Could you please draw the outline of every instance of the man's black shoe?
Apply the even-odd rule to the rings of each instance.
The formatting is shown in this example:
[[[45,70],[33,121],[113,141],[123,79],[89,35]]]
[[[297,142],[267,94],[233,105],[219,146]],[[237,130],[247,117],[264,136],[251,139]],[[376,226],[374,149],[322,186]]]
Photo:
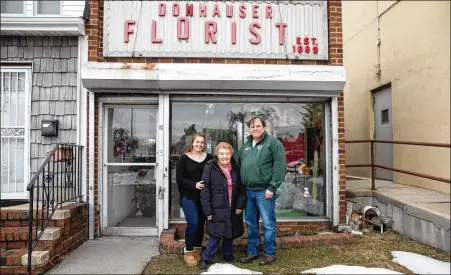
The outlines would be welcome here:
[[[265,256],[263,260],[259,262],[259,265],[262,266],[266,265],[270,265],[276,261],[276,257],[272,256]]]
[[[240,262],[244,264],[246,263],[250,263],[259,257],[257,256],[256,256],[249,254],[249,255],[240,259]]]
[[[233,256],[233,255],[229,256],[224,256],[224,261],[231,263],[235,263],[236,261],[236,260]]]

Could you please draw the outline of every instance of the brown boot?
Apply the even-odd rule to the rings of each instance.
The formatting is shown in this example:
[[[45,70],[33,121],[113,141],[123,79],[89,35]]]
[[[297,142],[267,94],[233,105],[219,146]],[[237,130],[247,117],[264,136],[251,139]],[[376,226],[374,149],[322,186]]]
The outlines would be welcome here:
[[[240,262],[244,264],[249,263],[250,263],[259,257],[257,255],[255,256],[251,254],[248,254],[247,256],[240,259]]]
[[[260,266],[269,265],[273,264],[276,260],[276,257],[274,256],[265,256],[263,260],[259,262],[259,264]]]
[[[194,256],[194,252],[192,251],[186,251],[184,257],[185,263],[189,266],[196,266],[197,264],[197,262]]]
[[[201,255],[202,251],[202,247],[194,247],[193,251],[194,257],[195,258],[197,263],[199,262],[202,256]]]

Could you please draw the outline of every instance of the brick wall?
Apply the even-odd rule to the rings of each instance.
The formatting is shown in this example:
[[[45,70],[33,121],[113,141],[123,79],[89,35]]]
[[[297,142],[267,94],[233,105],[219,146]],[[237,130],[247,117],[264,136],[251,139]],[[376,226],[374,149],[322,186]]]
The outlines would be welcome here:
[[[93,62],[111,62],[134,63],[212,63],[235,64],[265,64],[320,65],[343,66],[342,12],[341,1],[337,0],[328,0],[328,10],[329,26],[328,30],[329,40],[329,60],[324,61],[306,60],[245,59],[205,58],[146,58],[142,57],[130,58],[107,58],[103,57],[103,25],[104,1],[100,0],[90,0],[90,15],[89,20],[86,25],[86,33],[88,37],[89,44],[88,53],[88,61]],[[340,222],[345,222],[345,160],[344,131],[344,98],[342,93],[338,101],[339,108],[338,112],[339,122],[339,167],[340,177],[339,181],[340,189],[339,194],[340,198],[339,209]],[[96,215],[96,233],[98,227],[97,225],[99,217]],[[97,153],[94,160],[97,166]],[[98,116],[96,107],[96,125]],[[97,140],[96,142],[96,153],[97,151]],[[99,133],[96,133],[96,140]],[[97,182],[95,185],[97,191]],[[97,197],[95,200],[97,206]],[[96,172],[97,174],[97,167],[95,167]]]
[[[87,203],[74,203],[76,204],[65,205],[62,209],[58,209],[54,216],[60,216],[60,218],[50,220],[47,228],[58,229],[58,235],[54,230],[52,235],[55,237],[45,240],[39,240],[36,244],[34,251],[39,251],[48,252],[48,260],[39,265],[32,268],[32,274],[42,274],[56,264],[62,260],[74,250],[88,239],[88,207]],[[23,255],[27,255],[28,241],[28,209],[13,209],[1,208],[0,231],[0,245],[1,251],[0,270],[0,274],[27,274],[27,268],[26,264],[22,262]],[[36,219],[32,223],[36,225]]]
[[[30,169],[31,175],[36,172],[46,157],[46,153],[52,149],[56,143],[75,143],[77,122],[76,115],[78,52],[78,37],[46,37],[38,36],[34,37],[2,36],[0,40],[1,46],[1,61],[21,62],[28,61],[33,64],[31,77],[32,87],[30,94],[31,99],[30,134]],[[41,120],[59,120],[59,129],[57,137],[41,137]]]
[[[336,65],[343,66],[343,41],[342,32],[343,34],[342,25],[342,12],[341,1],[328,1],[329,31],[329,51],[330,65]],[[340,223],[344,223],[346,220],[345,192],[346,194],[345,171],[345,137],[344,114],[344,96],[342,92],[338,99],[338,118],[339,152],[339,199],[340,197],[339,206],[339,217]]]

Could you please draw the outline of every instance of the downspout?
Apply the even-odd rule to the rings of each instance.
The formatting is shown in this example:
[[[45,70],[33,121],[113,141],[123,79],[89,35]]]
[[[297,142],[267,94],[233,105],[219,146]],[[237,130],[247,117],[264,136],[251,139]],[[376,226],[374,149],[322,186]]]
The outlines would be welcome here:
[[[89,91],[89,109],[87,109],[88,104],[88,91],[82,86],[81,77],[81,71],[84,63],[88,62],[88,46],[89,42],[88,37],[85,33],[85,36],[79,38],[79,89],[77,89],[77,97],[79,104],[77,102],[79,134],[79,143],[84,147],[82,158],[84,164],[82,173],[83,177],[83,183],[82,187],[83,197],[83,201],[87,201],[89,197],[88,206],[88,236],[91,241],[95,236],[94,231],[95,222],[94,187],[94,113],[94,93]],[[89,7],[89,1],[85,0],[85,5],[82,17],[86,24],[89,19],[90,10]],[[89,145],[89,161],[87,157],[88,143]],[[88,131],[88,116],[89,118],[89,132]],[[89,133],[89,142],[87,139]]]
[[[90,184],[88,180],[88,157],[87,159],[88,151],[88,143],[87,139],[88,135],[88,126],[87,122],[88,118],[88,111],[87,107],[88,105],[87,90],[83,86],[81,79],[81,72],[84,63],[88,62],[88,40],[87,36],[83,36],[85,37],[80,37],[79,42],[81,46],[81,51],[79,64],[80,68],[79,75],[80,75],[78,101],[79,102],[78,107],[79,118],[78,122],[79,140],[79,144],[83,146],[82,155],[82,163],[84,164],[82,167],[82,189],[83,201],[86,202],[88,201],[88,185]],[[88,214],[90,218],[93,213],[90,208]],[[89,221],[88,225],[91,229],[91,222]],[[91,238],[91,234],[89,234],[90,240]],[[91,198],[91,193],[89,198]]]
[[[399,0],[398,0],[395,2],[381,13],[379,15],[378,2],[376,6],[377,11],[377,15],[378,14],[376,19],[377,25],[376,46],[377,44],[377,63],[375,66],[376,70],[376,74],[380,77],[381,73],[381,56],[380,47],[381,43],[380,30],[380,19],[386,12],[392,8],[401,1]]]
[[[381,42],[380,37],[380,15],[378,15],[377,18],[377,37],[376,41],[377,49],[377,63],[375,67],[376,69],[376,74],[380,77],[381,72],[380,63],[380,46]],[[377,13],[379,13],[378,10]]]

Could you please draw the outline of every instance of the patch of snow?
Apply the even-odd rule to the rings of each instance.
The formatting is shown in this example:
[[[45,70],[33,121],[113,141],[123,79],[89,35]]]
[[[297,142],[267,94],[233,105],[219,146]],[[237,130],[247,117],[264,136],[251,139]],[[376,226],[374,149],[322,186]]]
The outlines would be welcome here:
[[[405,267],[415,274],[450,274],[451,266],[450,262],[444,262],[425,256],[414,253],[402,251],[392,251],[393,261],[394,262]]]
[[[259,272],[246,269],[242,269],[235,266],[231,264],[224,264],[218,263],[210,266],[207,272],[200,273],[203,274],[264,274],[261,272]]]
[[[317,274],[404,274],[398,272],[386,269],[380,268],[370,268],[359,266],[337,265],[331,265],[333,266],[329,266],[321,268],[310,269],[302,272],[302,273]]]

